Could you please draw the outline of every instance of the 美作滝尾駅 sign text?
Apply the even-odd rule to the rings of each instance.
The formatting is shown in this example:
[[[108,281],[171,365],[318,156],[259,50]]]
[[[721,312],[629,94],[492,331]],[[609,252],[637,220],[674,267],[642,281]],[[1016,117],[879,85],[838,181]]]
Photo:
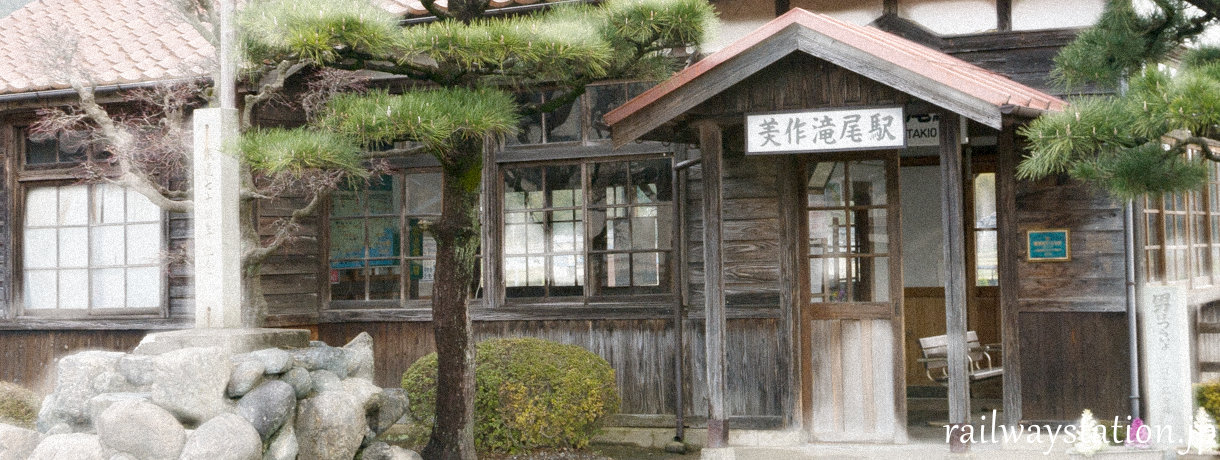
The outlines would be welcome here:
[[[746,115],[746,154],[818,152],[903,148],[905,144],[905,133],[903,111],[902,107],[879,107],[758,114]]]

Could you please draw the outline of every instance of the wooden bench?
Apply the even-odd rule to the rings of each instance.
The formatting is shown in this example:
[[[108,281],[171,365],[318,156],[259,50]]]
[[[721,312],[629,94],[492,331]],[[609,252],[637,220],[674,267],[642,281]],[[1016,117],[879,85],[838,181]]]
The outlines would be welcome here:
[[[967,355],[969,359],[968,375],[970,383],[1001,376],[1004,372],[1002,367],[993,366],[990,352],[1000,350],[1000,345],[981,345],[975,331],[967,331]],[[931,380],[943,385],[947,385],[948,379],[947,345],[948,340],[946,334],[919,339],[922,357],[918,361],[924,364],[927,377]]]

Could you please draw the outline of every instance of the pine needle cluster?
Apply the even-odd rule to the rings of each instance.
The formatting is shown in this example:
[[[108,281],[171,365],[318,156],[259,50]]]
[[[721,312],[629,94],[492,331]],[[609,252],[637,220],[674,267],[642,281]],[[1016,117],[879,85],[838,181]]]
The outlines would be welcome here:
[[[1150,12],[1137,11],[1129,1],[1110,1],[1098,24],[1082,33],[1055,58],[1054,78],[1066,87],[1077,87],[1089,83],[1117,88],[1125,84],[1125,90],[1114,95],[1073,98],[1065,112],[1045,114],[1021,129],[1020,134],[1027,140],[1031,154],[1018,166],[1018,176],[1030,180],[1063,173],[1099,185],[1121,199],[1198,189],[1206,180],[1213,161],[1220,161],[1212,146],[1220,132],[1220,49],[1197,48],[1183,55],[1178,70],[1160,65],[1170,53],[1197,37],[1217,17],[1199,2],[1175,1],[1157,2]]]
[[[669,50],[698,46],[715,26],[715,12],[705,0],[611,0],[602,4],[559,7],[534,15],[441,20],[423,25],[400,27],[395,17],[366,0],[264,0],[247,6],[241,20],[245,55],[249,66],[284,61],[305,62],[316,68],[368,69],[402,74],[423,82],[422,88],[395,95],[382,91],[341,95],[330,101],[321,117],[309,126],[293,130],[254,131],[242,144],[243,155],[257,168],[292,169],[324,164],[346,167],[349,153],[374,145],[405,141],[418,142],[439,157],[476,139],[513,134],[521,112],[554,107],[520,107],[507,91],[538,84],[558,87],[570,97],[578,97],[589,82],[606,78],[662,78],[675,68]]]

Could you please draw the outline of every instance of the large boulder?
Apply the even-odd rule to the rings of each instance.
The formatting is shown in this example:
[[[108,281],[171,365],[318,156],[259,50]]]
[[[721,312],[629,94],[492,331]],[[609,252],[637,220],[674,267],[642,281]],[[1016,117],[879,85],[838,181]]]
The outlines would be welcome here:
[[[113,450],[123,452],[144,460],[170,460],[177,459],[183,448],[186,438],[185,428],[168,411],[154,404],[141,400],[121,400],[112,404],[101,413],[95,421],[95,426],[102,445]]]
[[[343,347],[346,372],[346,377],[361,378],[371,381],[375,380],[374,365],[373,338],[366,332],[362,332]]]
[[[243,418],[234,414],[225,413],[211,419],[201,425],[188,436],[180,457],[181,460],[259,460],[262,456],[262,442],[256,429]]]
[[[422,460],[421,456],[416,452],[396,446],[392,446],[382,442],[378,442],[368,446],[361,452],[361,460]]]
[[[230,361],[220,348],[186,348],[165,353],[157,356],[153,379],[150,390],[152,402],[168,410],[184,423],[191,424],[201,423],[226,410],[228,401],[225,392],[232,365]]]
[[[262,363],[265,369],[265,374],[276,375],[281,374],[288,371],[293,366],[293,358],[291,354],[284,350],[276,348],[268,348],[247,353],[233,357],[235,361],[253,360]]]
[[[367,419],[371,430],[378,435],[386,431],[400,420],[406,412],[408,405],[408,400],[405,392],[402,388],[383,389],[380,405],[367,413]]]
[[[117,361],[125,354],[119,352],[95,351],[86,351],[62,357],[56,366],[55,395],[44,400],[37,425],[41,431],[64,422],[79,431],[88,429],[90,425],[88,405],[89,400],[102,392],[94,387],[95,379],[108,386],[111,381],[102,374],[115,373]]]
[[[261,361],[253,360],[241,360],[235,362],[226,390],[226,394],[232,398],[237,398],[242,396],[251,390],[262,381],[265,371],[265,366]]]
[[[285,423],[270,439],[264,452],[263,460],[297,460],[299,451],[299,443],[296,436],[294,424],[291,416]]]
[[[295,422],[295,428],[300,446],[299,458],[303,460],[326,459],[342,459],[353,458],[364,439],[367,428],[364,411],[356,397],[340,391],[324,391],[301,401]]]
[[[43,439],[30,455],[28,460],[105,460],[109,457],[108,453],[101,444],[97,435],[81,433],[70,433],[49,436]]]
[[[290,351],[294,359],[294,365],[312,371],[327,370],[342,378],[347,376],[347,364],[344,353],[341,348],[330,347],[321,342],[311,342],[310,347]]]
[[[313,382],[309,371],[300,367],[294,367],[282,375],[281,380],[289,384],[294,388],[296,399],[303,399],[309,395],[313,390]]]
[[[128,354],[119,359],[117,366],[117,371],[132,384],[138,386],[146,386],[151,384],[155,368],[155,362],[152,356]]]
[[[340,377],[330,370],[323,369],[310,372],[310,377],[314,392],[321,392],[335,390],[342,390]]]
[[[291,385],[285,382],[272,380],[264,383],[246,394],[237,403],[236,413],[246,419],[258,432],[262,441],[267,441],[284,423],[294,411],[296,403],[295,392]]]
[[[88,403],[88,407],[90,418],[96,427],[97,420],[104,411],[114,404],[121,401],[148,401],[149,395],[145,393],[103,393],[91,398]]]
[[[0,423],[0,460],[24,460],[30,456],[37,446],[41,438],[40,434],[35,431],[17,426]]]

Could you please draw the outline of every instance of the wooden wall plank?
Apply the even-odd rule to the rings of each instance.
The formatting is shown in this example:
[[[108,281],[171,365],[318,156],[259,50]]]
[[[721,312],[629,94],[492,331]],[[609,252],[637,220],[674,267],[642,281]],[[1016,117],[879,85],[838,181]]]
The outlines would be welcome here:
[[[0,380],[14,383],[34,390],[42,394],[47,394],[52,390],[56,363],[59,358],[84,350],[104,350],[130,352],[145,335],[145,331],[139,330],[38,330],[36,331],[0,331],[0,374]]]

